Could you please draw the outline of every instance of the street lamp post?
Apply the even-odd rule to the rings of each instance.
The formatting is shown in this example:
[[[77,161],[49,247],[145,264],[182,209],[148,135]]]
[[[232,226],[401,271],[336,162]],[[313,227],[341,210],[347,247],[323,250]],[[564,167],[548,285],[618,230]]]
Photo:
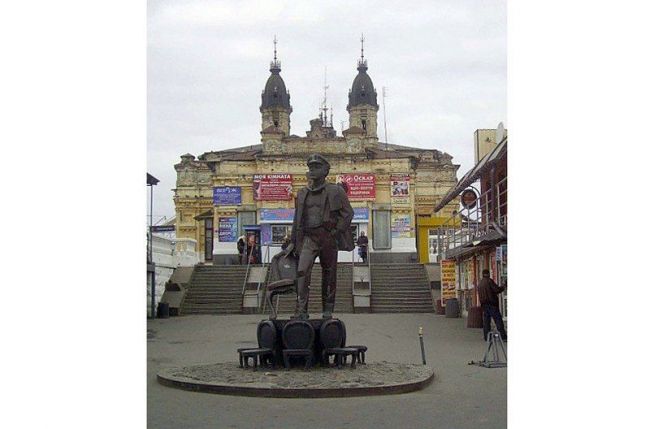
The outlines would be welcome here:
[[[148,237],[147,260],[147,276],[151,278],[151,318],[155,318],[155,264],[153,260],[152,222],[153,212],[153,187],[159,183],[159,180],[147,172],[147,185],[150,189],[150,197],[149,220],[148,232],[147,239]]]

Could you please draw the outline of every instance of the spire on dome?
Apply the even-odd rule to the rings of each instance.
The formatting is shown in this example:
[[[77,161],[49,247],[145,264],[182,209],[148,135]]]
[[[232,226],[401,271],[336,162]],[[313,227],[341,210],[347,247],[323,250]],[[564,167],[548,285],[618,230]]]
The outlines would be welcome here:
[[[278,74],[281,70],[281,62],[277,60],[277,36],[274,35],[273,44],[274,42],[274,58],[272,62],[270,64],[270,71],[273,73]]]
[[[358,61],[358,65],[357,70],[362,71],[363,68],[363,72],[364,71],[368,69],[367,62],[368,61],[364,59],[364,42],[365,40],[363,34],[362,32],[360,42],[361,40],[361,57]]]

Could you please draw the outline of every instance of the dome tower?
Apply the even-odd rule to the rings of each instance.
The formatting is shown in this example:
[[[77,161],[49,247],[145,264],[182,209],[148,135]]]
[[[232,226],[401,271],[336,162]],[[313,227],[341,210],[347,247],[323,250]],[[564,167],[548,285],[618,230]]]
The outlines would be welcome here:
[[[292,109],[290,102],[290,95],[280,74],[281,68],[281,63],[277,58],[277,38],[274,37],[274,58],[270,65],[270,70],[271,74],[267,80],[264,90],[261,96],[262,102],[260,107],[260,111],[262,115],[262,133],[270,128],[274,131],[281,131],[285,136],[289,136],[290,130],[290,116]]]
[[[361,57],[358,61],[358,73],[353,82],[352,87],[349,92],[349,101],[347,107],[349,114],[349,120],[350,128],[357,127],[364,130],[366,137],[377,141],[377,113],[379,109],[377,102],[377,94],[374,88],[373,82],[367,72],[368,68],[367,61],[364,57],[364,39],[362,34],[361,41]]]

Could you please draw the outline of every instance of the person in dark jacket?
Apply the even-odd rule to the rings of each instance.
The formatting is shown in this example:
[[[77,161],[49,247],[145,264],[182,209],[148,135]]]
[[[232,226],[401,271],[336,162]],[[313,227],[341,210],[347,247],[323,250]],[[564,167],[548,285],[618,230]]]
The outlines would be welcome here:
[[[241,236],[240,236],[237,242],[238,258],[240,266],[241,265],[243,264],[243,256],[246,249],[246,245],[245,236],[243,235]]]
[[[504,291],[505,287],[498,286],[489,276],[490,274],[488,269],[482,271],[482,278],[477,287],[478,296],[483,312],[483,330],[484,340],[487,341],[488,333],[491,329],[491,319],[493,318],[503,341],[507,341],[507,335],[504,326],[502,316],[499,309],[498,295]]]

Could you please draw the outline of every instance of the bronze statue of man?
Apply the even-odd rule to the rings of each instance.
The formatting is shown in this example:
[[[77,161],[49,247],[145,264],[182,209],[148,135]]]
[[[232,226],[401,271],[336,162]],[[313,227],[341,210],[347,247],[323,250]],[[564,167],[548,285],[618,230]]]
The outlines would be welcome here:
[[[329,172],[330,166],[327,160],[318,153],[310,156],[307,162],[308,168],[308,186],[299,190],[295,203],[295,212],[291,239],[295,253],[298,257],[298,276],[296,281],[297,299],[295,318],[308,319],[308,304],[311,273],[316,257],[319,257],[322,268],[322,290],[323,318],[331,318],[334,309],[336,289],[337,258],[339,250],[349,251],[355,249],[350,228],[354,213],[344,189],[336,184],[327,183],[325,179]]]

